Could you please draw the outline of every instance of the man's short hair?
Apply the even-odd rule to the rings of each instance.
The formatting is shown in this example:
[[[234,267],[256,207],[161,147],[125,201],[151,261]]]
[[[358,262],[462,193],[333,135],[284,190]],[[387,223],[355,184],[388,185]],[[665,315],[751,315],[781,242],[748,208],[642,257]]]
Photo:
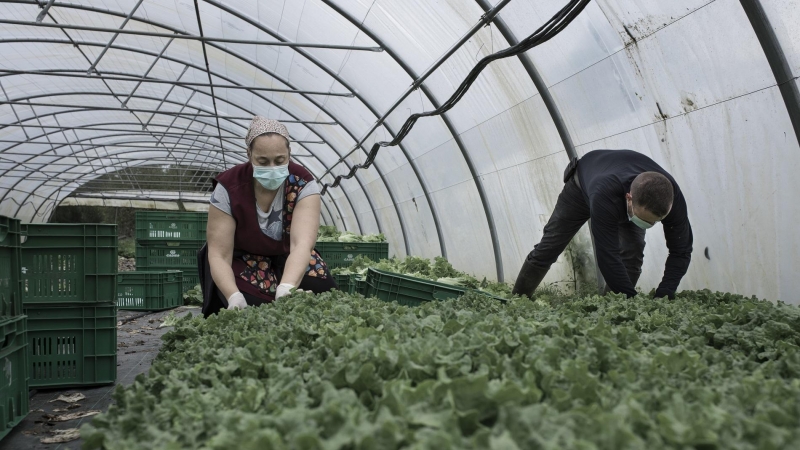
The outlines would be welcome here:
[[[635,178],[631,186],[632,203],[636,206],[642,208],[659,217],[663,217],[667,215],[672,205],[674,198],[674,191],[673,186],[669,179],[661,173],[655,172],[643,172]]]

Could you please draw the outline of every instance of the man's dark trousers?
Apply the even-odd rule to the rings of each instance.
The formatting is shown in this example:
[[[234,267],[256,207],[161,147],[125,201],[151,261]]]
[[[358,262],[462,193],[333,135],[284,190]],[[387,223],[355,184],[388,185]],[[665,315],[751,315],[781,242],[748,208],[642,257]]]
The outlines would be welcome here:
[[[563,189],[558,198],[554,211],[545,227],[541,241],[527,257],[527,260],[536,266],[547,269],[553,264],[585,222],[590,219],[590,210],[578,182],[578,175],[576,172],[565,184]],[[620,255],[631,282],[635,286],[641,274],[644,254],[645,240],[645,231],[631,222],[627,222],[619,226]],[[623,197],[620,201],[626,201]]]

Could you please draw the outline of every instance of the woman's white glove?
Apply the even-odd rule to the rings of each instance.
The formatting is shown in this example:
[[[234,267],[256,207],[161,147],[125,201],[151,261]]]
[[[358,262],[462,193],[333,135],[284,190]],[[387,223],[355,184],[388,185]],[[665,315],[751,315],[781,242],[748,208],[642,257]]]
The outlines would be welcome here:
[[[291,293],[291,290],[295,288],[295,286],[289,283],[282,283],[276,288],[275,301]],[[296,292],[305,292],[302,290],[297,288]]]
[[[241,292],[237,292],[233,294],[228,298],[228,305],[227,310],[238,309],[243,309],[248,306],[244,297]]]

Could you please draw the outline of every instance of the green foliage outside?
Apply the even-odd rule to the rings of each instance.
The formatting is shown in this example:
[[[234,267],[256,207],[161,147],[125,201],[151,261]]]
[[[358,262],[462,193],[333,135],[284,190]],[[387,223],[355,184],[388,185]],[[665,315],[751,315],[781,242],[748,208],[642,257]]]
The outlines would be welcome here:
[[[759,450],[800,448],[800,308],[707,291],[680,293],[675,301],[655,300],[641,295],[629,300],[621,295],[573,297],[567,301],[513,299],[504,304],[476,294],[413,308],[333,291],[322,295],[298,293],[273,304],[220,313],[210,318],[190,317],[179,319],[147,376],[141,374],[131,386],[116,389],[116,404],[82,429],[86,449],[110,448],[117,449],[400,449],[700,449]]]
[[[56,208],[53,215],[50,220],[51,223],[91,223],[116,224],[118,233],[121,238],[135,236],[135,208],[91,206],[61,206]]]
[[[131,237],[120,237],[118,240],[118,255],[127,258],[135,258],[135,238]]]

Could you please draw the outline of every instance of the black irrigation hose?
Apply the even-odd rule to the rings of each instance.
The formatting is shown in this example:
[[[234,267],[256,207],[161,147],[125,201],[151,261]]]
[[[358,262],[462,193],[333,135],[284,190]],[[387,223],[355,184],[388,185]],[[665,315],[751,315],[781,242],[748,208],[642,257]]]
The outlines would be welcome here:
[[[435,110],[412,114],[406,121],[393,140],[378,142],[373,145],[364,164],[354,164],[347,175],[338,175],[332,184],[324,184],[321,192],[324,196],[329,187],[338,187],[342,179],[351,179],[359,168],[367,168],[371,166],[380,148],[399,144],[411,130],[419,118],[440,115],[453,108],[456,104],[466,93],[485,67],[496,60],[518,55],[553,38],[575,19],[591,0],[571,0],[566,6],[532,34],[515,45],[482,58],[470,72],[451,97]]]

